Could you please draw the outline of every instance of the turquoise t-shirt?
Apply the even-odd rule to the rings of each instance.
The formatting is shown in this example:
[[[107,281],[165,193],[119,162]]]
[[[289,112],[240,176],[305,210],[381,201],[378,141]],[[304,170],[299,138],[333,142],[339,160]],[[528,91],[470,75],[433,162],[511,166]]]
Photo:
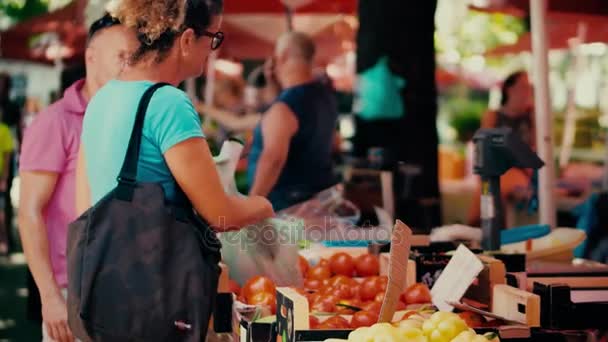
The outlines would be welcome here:
[[[138,104],[145,90],[154,83],[146,81],[129,82],[113,80],[100,89],[88,104],[83,124],[82,141],[86,158],[87,173],[91,191],[91,200],[94,205],[117,185],[117,177],[123,162],[134,123]],[[176,144],[191,138],[203,138],[200,119],[187,95],[177,88],[166,86],[157,90],[151,100],[145,118],[139,158],[137,181],[159,183],[163,186],[167,200],[171,202],[179,201],[175,181],[164,159],[164,153]]]

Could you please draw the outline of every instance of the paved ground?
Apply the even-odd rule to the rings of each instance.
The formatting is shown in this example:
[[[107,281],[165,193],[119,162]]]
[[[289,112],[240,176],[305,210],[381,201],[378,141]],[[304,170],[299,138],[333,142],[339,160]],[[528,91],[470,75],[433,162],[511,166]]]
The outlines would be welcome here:
[[[0,342],[20,342],[41,341],[40,325],[34,322],[28,321],[26,316],[27,308],[27,271],[23,254],[13,254],[10,258],[4,257],[0,257]]]
[[[41,341],[41,331],[40,324],[36,322],[28,321],[26,314],[27,312],[27,268],[24,257],[19,248],[17,252],[8,257],[0,257],[0,342],[37,342]],[[13,184],[12,195],[16,212],[17,209],[19,181],[17,177]]]

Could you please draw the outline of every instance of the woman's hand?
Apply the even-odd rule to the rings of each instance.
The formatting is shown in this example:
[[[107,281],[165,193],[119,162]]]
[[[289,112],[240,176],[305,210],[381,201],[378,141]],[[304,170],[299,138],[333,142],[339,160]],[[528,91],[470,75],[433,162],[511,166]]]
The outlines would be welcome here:
[[[73,342],[74,338],[68,325],[68,318],[66,302],[61,293],[58,291],[50,295],[41,297],[42,307],[42,314],[45,327],[49,336],[53,341],[64,342]]]
[[[272,205],[268,199],[264,197],[260,196],[254,196],[250,198],[252,202],[252,206],[255,207],[257,212],[258,212],[257,216],[259,217],[259,221],[270,218],[276,216]]]

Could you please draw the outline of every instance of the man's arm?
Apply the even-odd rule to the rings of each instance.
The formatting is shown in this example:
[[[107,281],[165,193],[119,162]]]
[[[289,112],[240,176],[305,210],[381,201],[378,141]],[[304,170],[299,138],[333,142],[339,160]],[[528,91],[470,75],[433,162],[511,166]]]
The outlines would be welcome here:
[[[50,258],[47,231],[43,217],[43,211],[53,194],[58,178],[58,173],[51,172],[23,171],[21,175],[21,184],[18,219],[20,235],[30,270],[40,291],[43,319],[52,338],[58,341],[72,341],[72,336],[67,324],[67,309],[61,290],[55,281]]]
[[[296,116],[286,104],[279,102],[272,106],[262,120],[262,124],[263,150],[258,161],[254,182],[250,191],[250,195],[268,196],[278,180],[288,156],[290,143],[291,140],[298,130],[299,124]]]
[[[487,111],[482,117],[480,125],[481,125],[481,128],[495,128],[497,119],[497,115],[496,111]]]

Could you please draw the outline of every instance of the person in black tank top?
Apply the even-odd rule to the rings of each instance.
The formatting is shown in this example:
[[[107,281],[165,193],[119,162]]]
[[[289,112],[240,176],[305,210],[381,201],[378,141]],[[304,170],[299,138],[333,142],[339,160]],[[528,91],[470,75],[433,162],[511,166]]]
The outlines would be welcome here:
[[[335,184],[331,157],[336,124],[338,115],[337,104],[331,90],[326,84],[315,80],[312,69],[315,49],[313,41],[305,34],[294,32],[283,35],[277,42],[275,54],[275,73],[283,89],[275,102],[264,115],[260,125],[255,129],[253,145],[249,158],[248,180],[251,187],[250,193],[268,197],[277,211],[310,198],[315,194]]]
[[[507,127],[512,129],[526,143],[535,150],[535,144],[534,123],[532,106],[533,92],[527,73],[523,71],[519,71],[512,74],[506,78],[502,85],[501,106],[497,111],[493,111],[486,113],[482,119],[482,128],[492,128]],[[508,198],[513,198],[520,199],[521,195],[527,196],[525,189],[529,188],[532,174],[529,170],[514,168],[506,172],[501,178],[501,191],[504,201]],[[480,189],[477,189],[469,213],[469,224],[477,226],[480,221]]]

